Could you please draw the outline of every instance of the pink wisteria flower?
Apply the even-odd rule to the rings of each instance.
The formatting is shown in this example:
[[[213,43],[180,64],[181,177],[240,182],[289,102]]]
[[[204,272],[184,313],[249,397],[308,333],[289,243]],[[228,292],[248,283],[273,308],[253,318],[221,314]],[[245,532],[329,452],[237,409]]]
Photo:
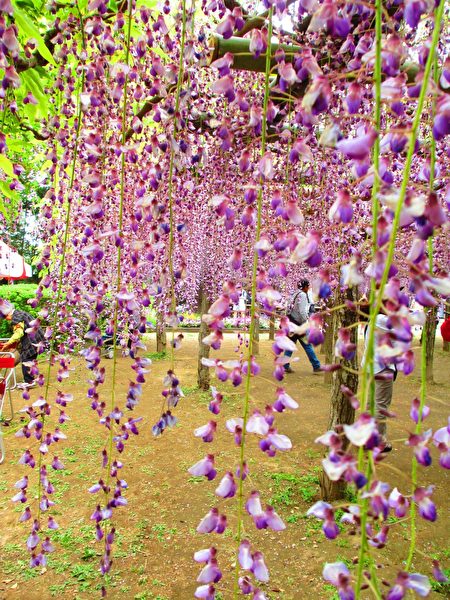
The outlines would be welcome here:
[[[406,498],[400,493],[396,487],[391,491],[388,501],[389,507],[394,509],[395,515],[399,518],[404,517],[406,514],[410,504],[407,498]]]
[[[223,498],[230,498],[234,496],[236,492],[237,487],[232,472],[227,472],[222,479],[219,484],[215,491],[216,495]]]
[[[440,453],[439,464],[446,469],[450,469],[450,418],[449,423],[447,427],[441,428],[434,432],[433,439],[433,443],[438,449]]]
[[[402,600],[405,596],[408,589],[412,590],[422,597],[428,596],[431,590],[431,586],[428,577],[425,576],[418,573],[414,573],[410,574],[402,571],[397,576],[395,585],[389,590],[387,596],[386,595],[387,600]]]
[[[333,507],[329,504],[323,501],[319,501],[314,504],[307,512],[307,516],[314,516],[319,519],[324,521],[323,525],[323,529],[325,536],[329,539],[335,539],[339,533],[339,528],[335,521]]]
[[[217,422],[212,420],[207,423],[207,424],[196,429],[194,432],[195,437],[201,437],[204,442],[212,442],[217,428]]]
[[[421,434],[410,434],[406,444],[414,448],[414,454],[417,460],[421,465],[426,466],[430,466],[432,462],[432,459],[427,445],[431,438],[432,434],[432,430],[431,429]]]
[[[355,596],[351,584],[351,578],[350,573],[346,565],[341,562],[337,562],[333,563],[326,563],[323,570],[322,576],[327,581],[337,588],[340,600],[354,600]]]
[[[345,139],[336,143],[336,149],[343,153],[348,158],[358,160],[362,160],[367,158],[374,143],[377,136],[375,129],[369,129],[366,133],[362,133],[359,137]]]
[[[373,435],[377,433],[377,427],[375,419],[367,413],[363,413],[358,418],[356,422],[352,425],[343,425],[344,432],[348,440],[355,446],[364,446]]]
[[[199,476],[206,476],[208,480],[213,480],[216,476],[217,472],[214,468],[214,455],[209,454],[189,468],[188,471],[191,475],[198,477]]]
[[[420,516],[426,520],[433,522],[437,519],[437,513],[436,508],[434,502],[430,499],[434,490],[434,486],[428,486],[428,488],[421,487],[417,487],[413,495],[414,500],[419,508],[419,512]]]

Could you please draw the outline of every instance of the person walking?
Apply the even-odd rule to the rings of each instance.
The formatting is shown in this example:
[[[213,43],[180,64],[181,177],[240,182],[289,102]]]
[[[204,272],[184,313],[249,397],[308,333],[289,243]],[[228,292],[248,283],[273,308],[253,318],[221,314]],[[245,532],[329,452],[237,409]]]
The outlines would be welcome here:
[[[309,301],[308,293],[310,286],[308,279],[302,279],[299,284],[299,289],[291,297],[287,314],[288,319],[296,325],[303,325],[308,319],[312,305]],[[320,362],[315,353],[312,345],[307,340],[305,335],[299,335],[295,333],[288,337],[295,343],[299,342],[304,350],[313,368],[313,373],[321,373],[322,370]],[[285,363],[284,367],[285,373],[292,373],[294,372],[289,363]],[[283,356],[289,357],[293,355],[292,351],[286,350]]]
[[[17,388],[24,389],[34,387],[37,385],[31,371],[31,367],[28,363],[35,360],[38,355],[38,345],[44,341],[44,333],[40,327],[35,331],[29,331],[31,322],[36,318],[24,311],[20,310],[16,310],[12,304],[5,300],[0,298],[0,317],[10,321],[13,327],[13,333],[11,337],[0,346],[0,351],[11,351],[18,350],[22,367],[24,382],[23,384],[18,384]]]

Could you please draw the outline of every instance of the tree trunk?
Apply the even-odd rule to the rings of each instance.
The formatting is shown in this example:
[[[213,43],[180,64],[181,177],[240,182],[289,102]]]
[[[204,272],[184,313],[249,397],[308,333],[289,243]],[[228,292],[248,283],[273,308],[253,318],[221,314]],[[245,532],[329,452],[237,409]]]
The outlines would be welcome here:
[[[356,372],[358,368],[358,355],[356,350],[354,358],[350,361],[342,359],[340,361],[343,367],[347,367],[355,371],[355,373],[341,369],[333,373],[333,381],[332,392],[330,402],[330,412],[329,416],[328,429],[332,430],[340,425],[354,423],[355,411],[348,399],[341,391],[341,386],[345,386],[349,388],[356,394],[358,385],[358,376]],[[342,499],[344,495],[346,484],[341,481],[335,482],[330,480],[323,470],[319,477],[320,481],[321,493],[322,499],[326,501]],[[334,312],[336,318],[334,319],[336,332],[339,327],[349,327],[358,321],[358,317],[357,313],[347,308]],[[353,288],[345,291],[345,298],[338,298],[336,302],[343,303],[339,300],[346,299],[356,302],[357,296],[357,289]],[[357,327],[350,328],[352,343],[358,344]]]
[[[337,333],[336,318],[337,320],[336,311],[334,311],[327,316],[325,322],[327,326],[325,330],[325,337],[323,345],[324,356],[324,360],[325,364],[331,364],[334,359],[334,350]],[[333,374],[330,372],[324,372],[324,383],[331,384],[333,380]]]
[[[253,346],[253,355],[255,356],[259,355],[259,341],[260,337],[259,332],[259,326],[260,324],[259,317],[255,316],[254,321],[254,325]]]
[[[156,352],[165,352],[166,350],[167,339],[164,320],[164,314],[157,314],[156,333]]]
[[[202,358],[209,358],[210,352],[210,346],[202,343],[202,339],[208,335],[208,325],[201,320],[198,339],[199,340],[198,351],[197,383],[199,388],[203,390],[208,390],[210,386],[210,369],[202,364]],[[201,317],[208,311],[209,305],[209,300],[203,288],[200,289],[199,308]]]
[[[434,384],[433,369],[433,365],[435,342],[437,323],[437,307],[431,307],[426,314],[426,319],[423,332],[423,341],[426,345],[426,379],[427,383]]]
[[[275,319],[274,315],[272,315],[270,316],[269,325],[269,340],[274,340],[275,336]]]

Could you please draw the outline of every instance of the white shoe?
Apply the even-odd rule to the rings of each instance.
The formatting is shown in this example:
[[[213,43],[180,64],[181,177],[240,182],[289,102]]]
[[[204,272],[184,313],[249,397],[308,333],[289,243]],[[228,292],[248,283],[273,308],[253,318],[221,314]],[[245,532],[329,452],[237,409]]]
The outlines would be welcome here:
[[[35,382],[30,383],[22,382],[20,383],[18,383],[16,387],[19,389],[24,390],[25,390],[37,387],[37,383]]]

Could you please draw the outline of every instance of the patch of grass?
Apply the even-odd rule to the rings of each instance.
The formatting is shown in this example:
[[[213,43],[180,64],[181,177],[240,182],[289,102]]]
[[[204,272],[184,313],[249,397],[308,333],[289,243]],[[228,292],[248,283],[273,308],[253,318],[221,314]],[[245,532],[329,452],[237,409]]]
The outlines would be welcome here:
[[[448,549],[446,548],[438,552],[430,554],[430,558],[440,561],[446,559],[450,559],[450,548]]]
[[[97,573],[97,566],[92,565],[88,564],[74,564],[70,570],[70,575],[74,578],[79,582],[85,582],[95,578]]]
[[[301,513],[297,513],[299,512],[289,515],[286,519],[286,520],[288,523],[292,523],[294,524],[298,522],[302,517]]]
[[[49,569],[51,569],[58,574],[67,574],[71,567],[72,561],[68,559],[68,554],[62,556],[64,557],[59,559],[56,555],[48,559],[48,563]]]
[[[62,547],[68,549],[72,548],[76,545],[77,541],[77,537],[72,528],[68,528],[63,530],[50,531],[49,534],[52,540]]]
[[[83,540],[88,541],[94,540],[95,538],[95,528],[92,526],[87,524],[83,524],[79,526],[79,531],[82,536]]]
[[[315,459],[320,457],[321,455],[321,453],[310,448],[307,448],[305,453],[307,458],[311,459]]]
[[[142,518],[137,524],[137,528],[142,531],[148,528],[150,524],[150,523],[149,519],[145,518]]]
[[[197,385],[192,385],[194,386],[182,386],[181,389],[185,396],[187,396],[195,392],[199,389]]]
[[[147,475],[152,476],[153,476],[155,472],[153,468],[147,465],[142,465],[140,468],[141,472]]]
[[[49,586],[49,589],[51,596],[58,596],[62,593],[64,593],[69,586],[73,585],[72,582],[66,581],[64,583],[60,584],[53,584]]]
[[[100,441],[96,438],[90,438],[84,445],[82,449],[83,454],[89,455],[89,454],[93,455],[97,454],[100,449],[103,445],[103,443],[100,439]]]
[[[334,586],[330,584],[324,584],[323,586],[324,590],[325,590],[331,593],[332,595],[329,596],[329,600],[339,600],[339,596]]]
[[[353,503],[357,503],[357,495],[354,488],[351,486],[346,486],[344,492],[344,497],[347,502]]]
[[[3,552],[8,553],[20,552],[24,550],[23,546],[17,543],[6,543],[3,548]]]
[[[164,541],[166,536],[169,535],[174,535],[178,532],[176,528],[168,528],[165,524],[161,523],[156,523],[151,528],[152,532],[156,534],[155,536],[158,540],[158,541],[162,542]]]
[[[193,399],[197,404],[201,404],[203,406],[209,403],[212,398],[211,395],[212,394],[208,391],[201,391],[197,388],[194,390],[198,392]],[[223,401],[225,402],[225,395]],[[183,390],[184,392],[184,387]],[[193,392],[188,392],[191,393]]]
[[[318,492],[319,480],[317,475],[313,473],[308,473],[304,475],[300,475],[282,472],[268,474],[274,483],[272,484],[273,492],[270,503],[274,505],[279,505],[290,506],[296,503],[299,495],[304,502],[309,504],[316,496]]]
[[[269,475],[273,482],[273,493],[270,499],[270,504],[277,506],[283,505],[290,506],[295,502],[293,498],[296,488],[300,482],[300,478],[294,474],[281,472],[277,472]]]
[[[204,481],[204,477],[202,476],[192,476],[187,479],[188,483],[200,483]]]
[[[61,500],[65,494],[70,488],[70,485],[67,483],[59,483],[55,491],[55,497],[59,500]]]
[[[145,353],[144,355],[145,357],[150,359],[153,361],[157,361],[165,359],[167,356],[167,352],[165,351],[161,351],[159,352],[155,352]]]
[[[97,556],[97,553],[95,549],[87,547],[85,547],[81,556],[81,559],[85,561],[87,561]]]
[[[75,455],[75,451],[71,448],[65,448],[63,451],[64,458],[64,462],[69,463],[73,463],[78,462],[78,458]]]
[[[35,579],[39,574],[39,569],[30,569],[29,560],[19,560],[21,559],[13,561],[15,562],[5,565],[4,571],[7,575],[14,574],[18,576],[24,581],[28,581],[31,579]]]
[[[343,555],[338,554],[336,557],[335,561],[344,563],[347,567],[351,568],[353,564],[351,559],[346,557],[341,556]]]

